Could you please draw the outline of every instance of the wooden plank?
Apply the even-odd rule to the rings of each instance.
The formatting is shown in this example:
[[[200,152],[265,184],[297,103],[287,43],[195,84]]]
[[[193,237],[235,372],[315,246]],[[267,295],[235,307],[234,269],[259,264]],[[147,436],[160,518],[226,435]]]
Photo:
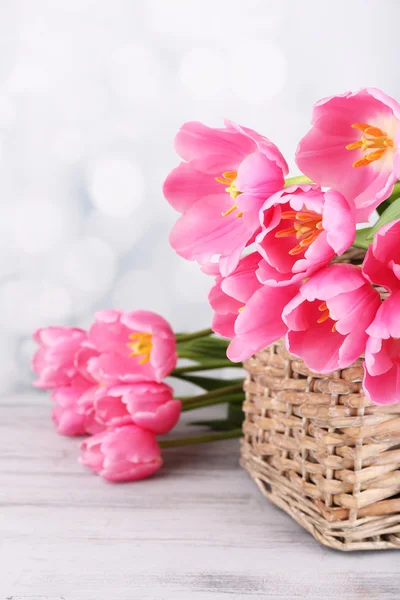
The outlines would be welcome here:
[[[302,598],[332,600],[340,597],[349,600],[376,598],[383,600],[399,597],[398,553],[394,552],[343,554],[322,547],[285,514],[264,499],[252,481],[238,465],[239,443],[235,440],[194,447],[172,449],[164,452],[166,465],[157,477],[137,484],[111,485],[90,474],[77,463],[78,441],[55,435],[49,417],[49,407],[46,395],[29,394],[4,399],[0,411],[0,566],[0,598],[87,600],[188,600],[253,600]],[[222,407],[199,412],[199,417],[220,414]]]

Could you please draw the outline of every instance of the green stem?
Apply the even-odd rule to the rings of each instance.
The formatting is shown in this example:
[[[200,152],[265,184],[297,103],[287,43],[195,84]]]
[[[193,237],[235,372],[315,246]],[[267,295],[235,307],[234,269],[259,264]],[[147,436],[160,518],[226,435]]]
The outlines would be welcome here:
[[[208,399],[216,398],[220,396],[223,396],[229,393],[235,393],[233,392],[243,391],[243,387],[242,384],[237,384],[233,385],[230,385],[218,388],[209,392],[197,395],[198,396],[189,396],[177,398],[177,399],[181,400],[184,405],[188,405],[192,402],[196,402]]]
[[[187,334],[177,334],[176,337],[176,342],[178,343],[185,342],[200,338],[209,336],[213,333],[212,329],[208,328],[208,329],[199,330],[199,331]]]
[[[176,368],[171,374],[172,377],[178,377],[182,374],[194,372],[199,371],[204,371],[230,367],[237,368],[242,368],[242,363],[233,363],[227,359],[219,359],[209,363],[192,365],[181,367]]]
[[[400,197],[400,182],[397,182],[394,186],[393,190],[391,195],[378,206],[376,210],[377,210],[378,214],[381,215],[389,208],[392,203]]]
[[[231,403],[235,404],[242,405],[244,400],[244,393],[243,392],[239,393],[236,393],[232,395],[228,395],[212,398],[207,399],[200,401],[191,403],[183,404],[182,408],[182,412],[185,412],[209,406],[213,406],[218,404]]]
[[[179,447],[188,445],[192,445],[205,443],[235,438],[242,437],[242,428],[238,428],[228,431],[224,431],[216,433],[210,433],[201,435],[178,439],[168,440],[164,440],[159,442],[159,446],[162,448]]]
[[[396,199],[400,194],[400,181],[399,181],[394,184],[394,187],[391,195],[390,198]]]
[[[303,175],[300,176],[292,177],[285,179],[285,183],[284,187],[286,188],[297,184],[312,184],[313,182],[312,180],[307,177]]]

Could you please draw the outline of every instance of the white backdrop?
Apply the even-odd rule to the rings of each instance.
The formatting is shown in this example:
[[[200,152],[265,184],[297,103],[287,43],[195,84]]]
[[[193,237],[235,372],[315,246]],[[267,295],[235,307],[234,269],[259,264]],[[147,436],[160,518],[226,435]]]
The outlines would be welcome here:
[[[0,0],[0,393],[30,382],[29,359],[33,349],[29,337],[34,328],[50,324],[89,325],[93,311],[101,307],[146,308],[161,312],[180,330],[208,326],[211,317],[206,298],[210,282],[195,265],[177,257],[168,245],[168,233],[177,216],[162,198],[161,187],[166,174],[177,163],[172,144],[175,131],[184,120],[199,120],[218,126],[225,116],[261,131],[279,145],[296,175],[292,157],[299,137],[307,131],[312,103],[321,97],[366,85],[378,86],[400,99],[398,69],[400,1],[388,0],[176,0]]]

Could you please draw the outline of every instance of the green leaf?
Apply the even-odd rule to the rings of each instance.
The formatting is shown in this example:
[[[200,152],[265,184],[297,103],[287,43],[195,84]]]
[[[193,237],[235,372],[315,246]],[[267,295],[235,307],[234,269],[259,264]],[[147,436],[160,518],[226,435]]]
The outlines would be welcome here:
[[[398,181],[398,182],[394,184],[393,190],[390,196],[379,205],[376,209],[379,215],[382,215],[393,202],[400,197],[400,181]]]
[[[225,394],[222,396],[195,401],[191,402],[187,402],[183,403],[182,408],[182,412],[185,412],[219,404],[232,403],[240,404],[241,406],[245,398],[245,397],[243,392],[236,392],[238,393]]]
[[[243,363],[232,363],[229,359],[225,358],[226,359],[205,359],[197,360],[197,363],[180,367],[175,368],[169,376],[174,377],[180,378],[188,373],[192,373],[196,371],[203,371],[219,369],[224,368],[243,368]],[[194,358],[189,356],[186,358]]]
[[[301,176],[289,177],[291,178],[286,178],[285,181],[284,187],[287,188],[294,185],[307,184],[312,184],[313,182],[312,180],[307,177],[303,175],[299,175]]]
[[[370,243],[371,243],[370,238],[370,236],[372,233],[373,228],[370,227],[366,228],[357,230],[356,234],[356,238],[353,244],[356,248],[359,248],[367,250]]]
[[[202,420],[190,422],[189,425],[198,426],[202,426],[207,427],[214,431],[227,431],[233,429],[228,419],[216,419],[214,420],[208,420],[202,421]]]
[[[237,427],[241,427],[244,419],[244,413],[242,408],[242,404],[236,404],[230,403],[228,406],[228,420],[232,428]],[[243,399],[244,401],[244,396]]]
[[[229,344],[229,340],[218,338],[202,338],[184,342],[178,343],[177,347],[178,351],[178,355],[182,358],[190,358],[194,360],[199,359],[199,360],[204,358],[209,359],[215,358],[220,359],[226,359],[226,352]]]
[[[387,199],[381,203],[376,209],[376,212],[377,210],[379,216],[383,214],[391,204],[391,203],[390,199]],[[395,198],[394,199],[395,201]]]
[[[229,380],[216,378],[188,375],[184,374],[180,376],[180,379],[191,383],[207,391],[211,391],[218,388],[221,388],[232,385],[238,385],[243,383],[243,378],[233,379],[235,380]]]
[[[371,242],[374,236],[379,229],[385,225],[399,218],[400,218],[400,198],[395,199],[389,206],[381,215],[378,220],[372,228],[370,228],[370,232],[366,239]]]

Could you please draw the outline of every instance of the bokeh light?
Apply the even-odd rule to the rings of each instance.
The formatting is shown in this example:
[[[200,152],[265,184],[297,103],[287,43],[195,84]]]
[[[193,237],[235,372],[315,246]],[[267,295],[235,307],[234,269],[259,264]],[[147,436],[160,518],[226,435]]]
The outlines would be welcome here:
[[[207,48],[194,48],[185,54],[182,60],[179,73],[179,79],[183,89],[190,95],[196,98],[206,99],[212,97],[217,97],[226,87],[228,83],[226,75],[226,67],[223,55],[218,51]]]
[[[90,292],[94,292],[100,296],[108,290],[114,278],[116,271],[116,257],[111,247],[101,240],[97,238],[88,237],[76,241],[68,248],[64,256],[63,265],[66,281],[79,290]]]
[[[298,140],[308,129],[312,103],[324,96],[345,91],[349,86],[373,85],[400,99],[400,82],[395,76],[397,65],[397,27],[400,5],[391,1],[391,20],[378,2],[369,2],[367,11],[364,0],[336,0],[334,12],[319,0],[298,3],[288,0],[203,0],[200,4],[183,0],[113,0],[72,0],[67,3],[37,2],[2,0],[0,6],[0,395],[29,380],[29,356],[33,348],[30,336],[35,328],[52,324],[90,325],[95,310],[112,306],[125,309],[146,308],[163,313],[179,331],[209,326],[212,313],[205,300],[213,280],[200,273],[197,264],[184,262],[168,246],[168,234],[178,215],[162,197],[162,183],[169,170],[179,162],[172,144],[177,129],[185,120],[202,120],[211,126],[221,126],[225,116],[259,131],[278,144],[290,164],[292,175],[298,174],[293,157]],[[375,42],[361,50],[354,45],[354,29],[341,27],[344,12],[349,23],[356,23],[364,38]],[[352,69],[340,68],[348,61]]]
[[[127,159],[121,158],[107,158],[97,160],[90,167],[88,173],[88,189],[93,205],[99,210],[110,216],[129,215],[140,206],[143,199],[143,191],[144,185],[143,178],[140,167]]]
[[[152,310],[160,313],[168,319],[171,309],[171,305],[165,284],[150,270],[139,270],[128,271],[116,282],[112,292],[112,307],[115,308],[129,311],[137,309],[141,309]]]
[[[252,105],[260,105],[268,99],[272,98],[280,93],[287,81],[288,73],[287,61],[281,49],[273,42],[257,40],[237,43],[232,49],[230,67],[231,77],[235,81],[234,92],[244,101]]]

